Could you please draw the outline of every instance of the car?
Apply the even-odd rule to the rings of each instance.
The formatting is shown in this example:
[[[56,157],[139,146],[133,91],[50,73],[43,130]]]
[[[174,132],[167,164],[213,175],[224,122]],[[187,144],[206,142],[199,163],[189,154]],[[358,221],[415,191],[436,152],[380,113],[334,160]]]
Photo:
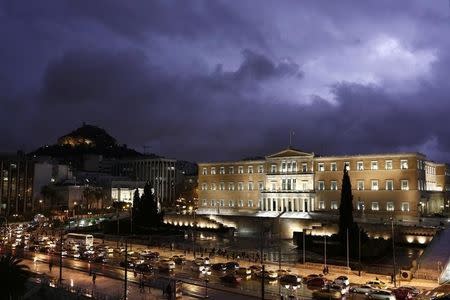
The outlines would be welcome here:
[[[135,271],[139,273],[151,273],[153,271],[153,267],[151,265],[144,263],[140,263],[135,266]]]
[[[380,280],[374,280],[366,282],[366,285],[370,285],[373,288],[378,289],[382,289],[386,288],[387,284]]]
[[[251,272],[256,274],[257,273],[262,271],[262,267],[258,265],[253,265],[248,268],[252,271]]]
[[[320,278],[321,276],[317,274],[310,274],[305,277],[303,279],[305,283],[309,280],[315,278]]]
[[[387,300],[396,300],[396,299],[395,295],[390,291],[388,290],[384,290],[378,289],[380,290],[374,290],[368,294],[368,299]]]
[[[239,267],[236,271],[236,274],[242,276],[250,276],[252,273],[251,269],[243,267]]]
[[[266,279],[270,280],[268,281],[277,280],[278,276],[276,272],[274,271],[270,271],[264,270],[266,271],[261,271],[257,273],[256,272],[256,276],[261,277],[259,278],[264,277]]]
[[[159,262],[159,269],[162,270],[171,271],[175,269],[176,265],[174,261],[172,260],[164,259]]]
[[[350,288],[350,293],[362,294],[367,295],[373,290],[372,286],[368,285],[361,285],[359,286],[355,286]]]
[[[346,295],[349,291],[349,286],[348,286],[344,284],[339,284],[333,283],[329,285],[329,288],[340,292],[342,295]]]
[[[185,264],[185,257],[181,255],[182,256],[175,255],[173,257],[172,255],[172,260],[176,263],[174,264],[180,265]]]
[[[227,266],[225,264],[221,263],[216,263],[211,265],[211,270],[215,271],[219,271],[222,272],[227,270]]]
[[[316,288],[325,286],[327,282],[326,279],[325,279],[321,277],[315,277],[317,278],[312,278],[307,281],[306,283],[309,288]]]
[[[323,287],[322,289],[316,290],[312,293],[313,298],[316,299],[340,299],[342,298],[342,294],[338,291],[332,289],[328,287]],[[310,280],[316,280],[314,279],[316,278],[312,279]]]
[[[413,295],[411,291],[407,289],[401,287],[396,289],[395,288],[392,292],[395,296],[396,300],[408,300],[413,299],[414,296]]]
[[[288,274],[281,276],[279,279],[280,283],[283,284],[296,285],[300,285],[302,282],[302,278],[299,276],[292,274]]]
[[[209,258],[197,257],[199,258],[195,258],[194,263],[199,264],[205,265],[209,265],[210,263],[210,262]]]
[[[95,263],[107,263],[108,261],[105,257],[101,256],[96,256],[92,258],[91,261]]]
[[[334,283],[339,284],[344,284],[345,286],[349,286],[350,284],[349,278],[346,276],[341,276],[337,277],[334,281]]]
[[[235,270],[239,268],[239,263],[235,262],[228,262],[224,265],[226,265],[226,269],[229,270]]]
[[[130,269],[134,268],[134,263],[131,261],[127,260],[127,268],[131,268]],[[119,264],[120,267],[125,268],[125,261],[121,261]]]
[[[202,264],[199,264],[193,263],[190,267],[192,271],[197,272],[203,272],[209,270],[209,266],[206,266]]]
[[[220,277],[220,280],[225,283],[232,284],[237,284],[241,282],[242,278],[238,276],[231,274],[227,274],[227,275]]]
[[[289,270],[280,269],[276,271],[278,275],[278,277],[281,277],[285,275],[290,274],[291,271]]]
[[[406,286],[402,286],[398,289],[403,289],[408,290],[413,296],[417,296],[422,292],[417,288],[412,286],[408,286],[404,285]]]

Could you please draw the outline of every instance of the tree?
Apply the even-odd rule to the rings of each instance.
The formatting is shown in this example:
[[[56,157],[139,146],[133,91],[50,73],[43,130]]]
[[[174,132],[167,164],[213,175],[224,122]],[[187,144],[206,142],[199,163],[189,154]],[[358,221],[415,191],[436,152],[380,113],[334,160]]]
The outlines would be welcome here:
[[[353,218],[353,198],[351,184],[350,179],[347,168],[345,166],[342,181],[341,198],[339,210],[339,231],[338,235],[341,241],[346,241],[347,229],[349,232],[349,236],[355,236],[352,234],[358,234],[358,227]]]
[[[11,299],[20,299],[24,293],[26,289],[25,285],[31,275],[28,269],[28,266],[21,264],[22,260],[14,257],[8,254],[0,257],[0,277],[2,280],[2,298]]]
[[[155,198],[154,191],[150,183],[146,183],[144,187],[144,191],[140,199],[139,204],[137,208],[137,214],[135,219],[137,225],[146,226],[144,227],[151,226],[159,226],[162,222],[162,213],[159,212],[157,200]]]
[[[91,209],[95,206],[96,209],[100,209],[103,205],[103,201],[105,197],[105,193],[102,187],[95,187],[87,186],[83,191],[83,196],[86,201],[86,203],[87,209]]]

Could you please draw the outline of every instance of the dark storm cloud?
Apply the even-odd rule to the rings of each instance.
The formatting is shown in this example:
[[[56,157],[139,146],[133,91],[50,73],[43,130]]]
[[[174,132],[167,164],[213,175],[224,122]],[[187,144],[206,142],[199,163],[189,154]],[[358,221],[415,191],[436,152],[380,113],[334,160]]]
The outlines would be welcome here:
[[[238,3],[223,1],[96,1],[88,4],[78,1],[41,1],[39,5],[30,5],[17,1],[2,1],[0,5],[0,14],[6,25],[0,28],[5,47],[0,47],[1,150],[31,149],[46,143],[53,143],[56,138],[78,126],[84,121],[104,127],[121,142],[142,150],[142,145],[148,145],[152,151],[168,156],[199,161],[233,159],[256,155],[266,155],[288,145],[290,131],[295,130],[294,145],[304,150],[324,154],[406,151],[425,151],[433,158],[450,161],[450,130],[446,123],[450,106],[448,76],[450,65],[448,14],[439,1],[431,3],[420,1],[379,1],[375,2],[349,1],[265,2],[247,1]]]

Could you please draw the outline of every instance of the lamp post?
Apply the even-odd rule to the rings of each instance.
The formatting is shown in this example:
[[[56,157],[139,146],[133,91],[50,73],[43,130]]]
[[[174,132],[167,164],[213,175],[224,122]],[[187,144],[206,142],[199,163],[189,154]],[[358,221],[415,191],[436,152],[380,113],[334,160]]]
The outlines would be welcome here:
[[[41,198],[39,201],[40,209],[41,214],[43,211],[43,201]]]
[[[211,275],[211,271],[209,270],[208,269],[205,273],[205,298],[209,298],[208,293],[208,287],[209,279],[209,275]]]
[[[324,266],[327,267],[327,256],[326,252],[327,248],[326,235],[324,235]]]
[[[392,240],[393,266],[393,277],[394,287],[396,287],[397,286],[396,281],[396,261],[395,248],[394,223],[394,218],[392,217],[390,218],[391,222],[391,234]]]

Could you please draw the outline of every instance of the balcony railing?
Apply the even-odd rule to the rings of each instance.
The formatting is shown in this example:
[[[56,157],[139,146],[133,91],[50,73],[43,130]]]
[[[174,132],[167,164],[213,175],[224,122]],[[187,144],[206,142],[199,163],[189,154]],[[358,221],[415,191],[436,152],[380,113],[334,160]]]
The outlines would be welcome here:
[[[262,192],[260,193],[314,193],[315,191],[314,189],[308,190],[297,190],[299,189],[293,190],[294,189],[288,190],[278,189],[274,190],[270,189],[264,189],[260,191]]]
[[[294,171],[278,171],[280,170],[274,171],[270,171],[270,170],[265,174],[270,175],[299,175],[303,174],[306,175],[310,174],[314,174],[314,172],[310,171],[305,171],[305,172],[300,170]]]

